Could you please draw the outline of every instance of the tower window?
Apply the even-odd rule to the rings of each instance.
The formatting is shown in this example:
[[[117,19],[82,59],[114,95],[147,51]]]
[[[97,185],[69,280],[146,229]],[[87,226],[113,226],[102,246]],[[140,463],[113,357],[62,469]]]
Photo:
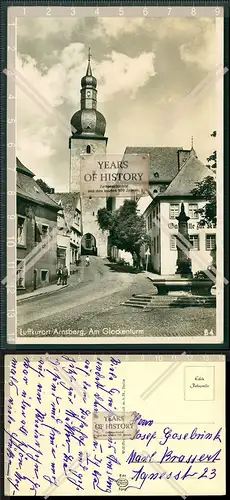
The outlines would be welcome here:
[[[89,145],[87,145],[86,150],[87,154],[90,154],[91,152],[91,146]]]

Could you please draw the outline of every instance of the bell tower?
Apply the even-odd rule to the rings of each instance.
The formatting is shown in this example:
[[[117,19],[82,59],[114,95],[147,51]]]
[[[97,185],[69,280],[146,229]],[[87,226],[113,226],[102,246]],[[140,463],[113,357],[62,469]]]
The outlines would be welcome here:
[[[97,79],[93,76],[91,66],[91,53],[89,48],[88,57],[88,63],[86,73],[81,80],[81,88],[80,109],[72,117],[70,122],[72,135],[69,140],[70,158],[69,192],[80,192],[80,156],[83,154],[105,154],[107,145],[108,138],[105,137],[106,121],[103,115],[97,109]],[[106,198],[87,198],[81,197],[81,204],[82,228],[83,233],[81,253],[96,254],[106,258],[107,255],[107,235],[100,230],[97,221],[97,211],[106,206]]]

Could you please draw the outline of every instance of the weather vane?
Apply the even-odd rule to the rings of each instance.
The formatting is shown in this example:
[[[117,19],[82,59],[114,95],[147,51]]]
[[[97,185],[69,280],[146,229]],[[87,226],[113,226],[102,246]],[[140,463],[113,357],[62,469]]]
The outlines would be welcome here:
[[[90,62],[91,55],[91,51],[89,46],[88,51],[88,61]]]

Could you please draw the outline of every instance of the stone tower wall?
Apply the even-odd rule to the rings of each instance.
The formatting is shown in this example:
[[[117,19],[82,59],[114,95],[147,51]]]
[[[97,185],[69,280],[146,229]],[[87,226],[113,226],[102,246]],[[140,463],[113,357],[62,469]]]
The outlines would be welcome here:
[[[87,198],[81,197],[82,235],[89,233],[96,237],[97,253],[99,257],[107,257],[107,233],[103,233],[100,229],[97,222],[97,211],[101,208],[106,207],[106,198],[99,198],[97,197]],[[96,139],[80,137],[70,139],[70,192],[80,192],[80,155],[83,154],[85,155],[87,146],[91,146],[91,153],[96,154],[105,154],[106,150],[107,138],[100,139]]]

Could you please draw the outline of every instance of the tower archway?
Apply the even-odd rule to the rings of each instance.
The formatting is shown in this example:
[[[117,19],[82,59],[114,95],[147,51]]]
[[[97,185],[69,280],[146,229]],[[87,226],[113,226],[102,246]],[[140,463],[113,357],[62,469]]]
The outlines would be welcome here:
[[[96,239],[91,233],[87,233],[83,235],[81,242],[81,254],[84,255],[97,255],[97,246]]]

